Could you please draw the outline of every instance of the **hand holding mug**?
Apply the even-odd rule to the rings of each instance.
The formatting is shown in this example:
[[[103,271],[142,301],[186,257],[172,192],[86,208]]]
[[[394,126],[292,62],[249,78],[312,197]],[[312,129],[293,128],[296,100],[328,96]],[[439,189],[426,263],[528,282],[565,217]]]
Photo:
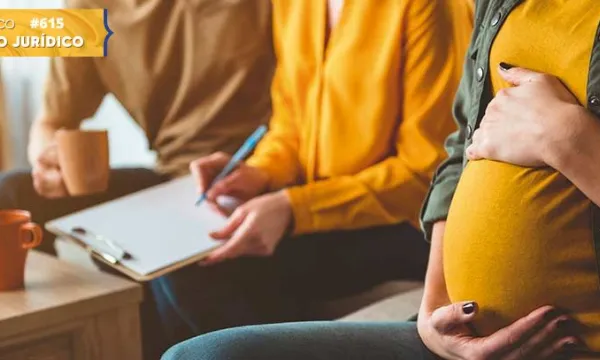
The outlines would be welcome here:
[[[102,192],[106,190],[108,186],[110,172],[109,157],[108,136],[106,131],[58,130],[55,136],[55,142],[48,146],[40,155],[33,166],[32,176],[35,190],[41,196],[53,199],[69,196],[82,196]]]
[[[61,171],[58,158],[58,148],[56,143],[52,143],[39,155],[33,166],[32,175],[33,181],[33,185],[37,193],[42,197],[54,199],[68,196],[68,192],[64,182],[62,171]]]

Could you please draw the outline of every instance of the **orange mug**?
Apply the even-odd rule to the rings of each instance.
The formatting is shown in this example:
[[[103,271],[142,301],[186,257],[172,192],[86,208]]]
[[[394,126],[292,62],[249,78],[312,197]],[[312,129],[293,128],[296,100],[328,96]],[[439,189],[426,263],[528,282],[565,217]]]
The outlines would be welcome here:
[[[59,164],[66,188],[71,196],[78,196],[89,195],[99,193],[106,191],[108,187],[110,174],[109,147],[108,132],[103,130],[95,131],[71,130],[61,129],[56,134],[56,138]]]
[[[42,229],[38,225],[31,222],[31,215],[29,212],[20,210],[0,210],[0,291],[14,290],[24,288],[24,284],[25,264],[28,250],[40,246],[43,235]]]

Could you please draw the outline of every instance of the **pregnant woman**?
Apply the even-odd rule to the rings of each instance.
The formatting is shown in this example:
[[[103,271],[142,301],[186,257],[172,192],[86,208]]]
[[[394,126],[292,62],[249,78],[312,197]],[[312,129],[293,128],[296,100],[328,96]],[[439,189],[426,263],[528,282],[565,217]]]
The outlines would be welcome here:
[[[472,360],[598,359],[600,352],[600,278],[599,274],[600,238],[600,60],[600,7],[597,0],[479,0],[477,4],[476,25],[455,107],[455,116],[460,128],[447,142],[449,158],[438,170],[422,214],[424,227],[433,244],[418,324],[354,324],[320,323],[281,325],[230,330],[193,340],[174,349],[167,357],[179,359],[461,359]]]
[[[480,336],[489,336],[546,304],[572,315],[575,320],[572,324],[580,338],[570,346],[585,345],[589,350],[600,351],[600,279],[598,271],[600,244],[597,206],[600,202],[600,107],[600,8],[596,1],[526,0],[517,5],[518,1],[490,1],[486,10],[485,29],[476,35],[468,64],[474,77],[466,76],[457,106],[461,131],[451,137],[450,159],[439,171],[425,210],[425,227],[447,217],[442,243],[443,275],[448,298],[451,302],[476,301],[479,310],[470,326],[473,333]],[[455,185],[466,156],[469,161]],[[446,203],[453,197],[449,212]]]

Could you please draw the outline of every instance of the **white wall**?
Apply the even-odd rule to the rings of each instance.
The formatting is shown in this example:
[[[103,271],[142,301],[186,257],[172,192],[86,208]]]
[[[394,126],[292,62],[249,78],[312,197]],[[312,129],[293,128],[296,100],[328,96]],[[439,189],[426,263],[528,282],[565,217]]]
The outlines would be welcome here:
[[[17,167],[27,167],[26,150],[29,126],[40,109],[44,79],[48,70],[48,59],[40,58],[3,58],[1,65],[2,76],[5,88],[6,104],[11,146],[14,157],[12,164]],[[147,142],[142,131],[135,125],[126,112],[112,96],[108,96],[94,117],[84,123],[84,128],[109,129],[111,162],[114,167],[131,166],[152,166],[155,159],[155,154],[149,151]],[[0,0],[0,8],[60,8],[63,0]]]

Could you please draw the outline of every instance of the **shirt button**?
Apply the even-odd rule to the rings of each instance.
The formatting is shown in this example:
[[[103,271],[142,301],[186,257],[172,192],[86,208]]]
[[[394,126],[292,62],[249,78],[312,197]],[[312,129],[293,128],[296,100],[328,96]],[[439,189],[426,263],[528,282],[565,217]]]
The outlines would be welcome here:
[[[589,98],[589,105],[593,107],[597,107],[600,106],[600,98],[597,96],[594,95]]]
[[[484,77],[484,69],[482,67],[478,67],[476,71],[476,75],[477,81],[482,81]]]
[[[491,26],[497,26],[500,21],[502,17],[502,15],[499,11],[492,19],[491,22]]]
[[[467,139],[470,140],[472,139],[474,131],[473,127],[470,125],[468,125],[466,130],[467,132]]]

